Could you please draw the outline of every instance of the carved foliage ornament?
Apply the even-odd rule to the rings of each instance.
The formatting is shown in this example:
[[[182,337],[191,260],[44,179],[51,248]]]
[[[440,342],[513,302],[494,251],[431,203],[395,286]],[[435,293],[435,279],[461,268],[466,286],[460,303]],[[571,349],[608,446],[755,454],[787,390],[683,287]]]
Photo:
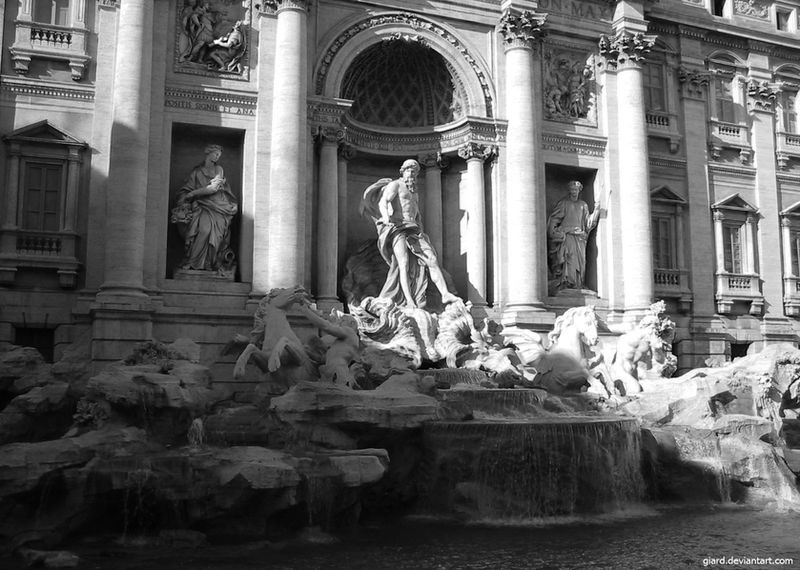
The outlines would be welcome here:
[[[681,84],[684,91],[684,95],[692,97],[702,97],[710,82],[710,73],[706,71],[697,69],[691,69],[681,66],[678,70],[678,79]]]
[[[623,32],[613,37],[605,35],[601,36],[599,42],[599,50],[601,55],[606,58],[608,66],[613,69],[621,65],[638,63],[644,60],[646,55],[655,43],[655,36],[638,33]]]
[[[484,160],[489,159],[496,151],[496,147],[491,145],[485,145],[473,142],[469,142],[458,149],[458,155],[465,160],[475,159]]]
[[[770,112],[774,109],[774,104],[777,97],[780,92],[780,86],[765,81],[759,81],[751,79],[747,85],[747,91],[749,98],[750,105],[752,110],[758,110]]]
[[[506,49],[514,47],[532,47],[534,43],[540,40],[544,34],[543,26],[547,16],[546,14],[541,14],[530,11],[524,11],[520,12],[509,10],[504,13],[500,20],[499,31],[502,36]]]

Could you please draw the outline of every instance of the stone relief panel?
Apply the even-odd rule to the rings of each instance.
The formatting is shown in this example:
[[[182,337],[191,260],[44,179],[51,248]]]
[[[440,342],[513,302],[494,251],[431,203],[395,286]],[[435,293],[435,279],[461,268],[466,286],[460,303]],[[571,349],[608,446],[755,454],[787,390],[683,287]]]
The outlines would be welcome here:
[[[544,115],[546,119],[564,122],[576,122],[596,126],[596,95],[594,69],[594,56],[585,52],[551,45],[544,48],[543,55],[543,93]]]
[[[175,72],[215,77],[221,76],[245,80],[249,80],[249,42],[251,34],[251,26],[252,0],[177,0],[174,66]]]
[[[737,15],[746,16],[759,19],[768,20],[769,18],[769,3],[759,0],[735,0],[734,5],[734,13]]]

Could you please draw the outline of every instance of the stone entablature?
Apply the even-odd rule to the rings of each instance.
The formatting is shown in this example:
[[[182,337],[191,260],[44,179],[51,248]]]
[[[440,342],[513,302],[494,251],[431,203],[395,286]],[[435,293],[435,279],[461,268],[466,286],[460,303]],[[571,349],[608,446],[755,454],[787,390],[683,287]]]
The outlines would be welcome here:
[[[443,152],[454,152],[467,143],[474,142],[503,145],[505,143],[506,121],[470,117],[437,131],[416,132],[380,131],[371,126],[358,124],[345,118],[345,142],[356,149],[387,155],[405,154],[414,155],[428,151],[433,148],[437,148]]]
[[[168,86],[165,90],[164,104],[166,108],[215,113],[221,113],[233,115],[255,117],[258,99],[256,94],[236,93],[230,90],[218,91],[172,87]]]

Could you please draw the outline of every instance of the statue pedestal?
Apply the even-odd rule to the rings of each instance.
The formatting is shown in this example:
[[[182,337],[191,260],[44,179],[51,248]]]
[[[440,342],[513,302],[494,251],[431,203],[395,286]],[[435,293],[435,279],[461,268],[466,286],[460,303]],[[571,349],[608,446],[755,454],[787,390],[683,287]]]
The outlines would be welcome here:
[[[173,275],[174,280],[193,281],[228,282],[235,282],[235,267],[229,271],[221,272],[210,270],[202,270],[176,269]]]
[[[564,307],[569,308],[590,305],[597,305],[600,300],[598,294],[594,291],[586,289],[563,289],[552,295],[547,298],[547,307]]]

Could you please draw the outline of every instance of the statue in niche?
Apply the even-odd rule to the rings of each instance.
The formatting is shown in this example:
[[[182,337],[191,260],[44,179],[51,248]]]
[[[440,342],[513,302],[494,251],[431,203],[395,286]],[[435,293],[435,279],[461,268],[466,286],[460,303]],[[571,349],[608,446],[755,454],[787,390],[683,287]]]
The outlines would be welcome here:
[[[404,162],[400,169],[401,177],[394,180],[387,178],[379,180],[365,190],[359,212],[370,215],[375,225],[378,236],[378,248],[389,269],[385,283],[378,297],[392,300],[399,305],[411,308],[424,308],[426,304],[426,289],[429,277],[440,293],[443,304],[459,301],[458,297],[449,291],[435,252],[428,237],[423,231],[420,218],[417,178],[421,167],[416,160],[410,159]]]
[[[231,17],[236,14],[227,12],[224,7],[213,8],[210,0],[187,0],[179,16],[179,36],[178,40],[179,62],[185,65],[204,68],[213,71],[231,72],[241,74],[244,70],[241,62],[246,50],[246,36],[244,30],[244,22],[240,19],[231,24]]]
[[[193,169],[178,192],[175,206],[172,210],[171,222],[175,223],[184,241],[184,256],[179,266],[180,269],[191,270],[214,271],[223,276],[232,276],[235,268],[235,255],[230,246],[231,223],[238,210],[237,200],[225,178],[223,169],[218,163],[222,153],[222,146],[212,144],[205,147],[205,161]]]
[[[579,119],[588,117],[589,107],[589,84],[592,74],[592,68],[584,61],[576,60],[563,53],[556,53],[550,50],[545,57],[544,92],[545,115],[549,119]]]
[[[566,289],[585,289],[586,249],[588,234],[597,224],[601,210],[599,200],[595,201],[594,210],[590,213],[587,203],[579,198],[584,185],[580,182],[573,180],[568,183],[568,196],[558,201],[553,208],[549,216],[547,225],[548,247],[548,261],[550,276],[550,294]]]

